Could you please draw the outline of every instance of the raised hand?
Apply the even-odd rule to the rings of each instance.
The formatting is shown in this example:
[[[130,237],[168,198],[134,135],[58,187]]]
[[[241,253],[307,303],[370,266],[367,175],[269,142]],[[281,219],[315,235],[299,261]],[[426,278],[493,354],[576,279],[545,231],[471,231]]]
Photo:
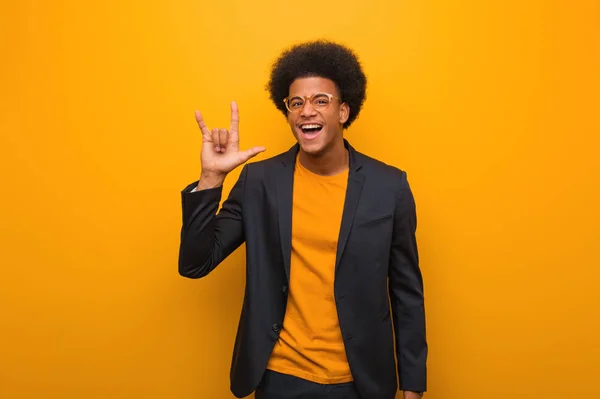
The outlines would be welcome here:
[[[227,174],[259,153],[265,151],[265,148],[260,146],[251,148],[244,151],[240,151],[239,146],[239,112],[236,102],[231,102],[231,122],[229,130],[222,128],[213,128],[212,131],[207,127],[200,112],[196,111],[195,116],[202,133],[202,140],[201,161],[202,171],[198,188],[200,189],[220,186],[223,182]]]

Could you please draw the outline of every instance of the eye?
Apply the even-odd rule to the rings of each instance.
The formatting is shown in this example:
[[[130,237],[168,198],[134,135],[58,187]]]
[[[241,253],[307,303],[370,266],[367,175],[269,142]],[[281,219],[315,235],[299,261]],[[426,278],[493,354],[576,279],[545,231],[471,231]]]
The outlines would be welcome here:
[[[316,94],[312,102],[315,106],[324,108],[325,107],[329,104],[330,101],[328,96],[323,94]]]
[[[301,108],[303,105],[303,100],[298,98],[292,98],[289,103],[291,108],[297,109],[295,108]]]

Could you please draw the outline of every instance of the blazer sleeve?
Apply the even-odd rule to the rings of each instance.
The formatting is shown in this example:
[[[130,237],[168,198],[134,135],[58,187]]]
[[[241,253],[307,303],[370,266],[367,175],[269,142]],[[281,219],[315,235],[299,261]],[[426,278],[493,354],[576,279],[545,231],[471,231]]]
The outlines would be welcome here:
[[[416,239],[416,210],[414,198],[407,180],[406,173],[402,172],[399,191],[396,204],[388,280],[395,335],[400,389],[410,391],[422,392],[426,391],[426,363],[428,351],[426,336],[423,281],[419,265],[418,253]]]
[[[217,213],[222,195],[222,187],[192,192],[197,183],[192,183],[181,192],[183,222],[181,232],[178,267],[180,275],[190,278],[198,278],[206,276],[228,256],[244,242],[243,223],[242,219],[244,190],[247,174],[247,165],[244,165],[241,174],[219,212]]]

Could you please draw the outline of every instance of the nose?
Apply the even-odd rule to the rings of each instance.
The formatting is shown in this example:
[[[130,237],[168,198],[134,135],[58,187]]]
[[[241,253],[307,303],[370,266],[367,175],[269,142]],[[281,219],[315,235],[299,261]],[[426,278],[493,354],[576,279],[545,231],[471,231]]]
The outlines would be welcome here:
[[[317,112],[316,111],[313,107],[311,102],[306,100],[300,114],[303,117],[307,117],[316,115]]]

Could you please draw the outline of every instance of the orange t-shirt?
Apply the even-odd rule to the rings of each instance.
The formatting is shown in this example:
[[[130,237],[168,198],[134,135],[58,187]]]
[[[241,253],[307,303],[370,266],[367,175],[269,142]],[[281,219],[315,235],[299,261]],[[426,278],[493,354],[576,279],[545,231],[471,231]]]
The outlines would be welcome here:
[[[333,176],[323,176],[315,174],[306,169],[297,160],[294,174],[290,279],[288,301],[282,329],[271,356],[268,366],[270,370],[292,375],[315,382],[325,384],[348,382],[353,380],[346,356],[345,349],[340,329],[334,295],[334,277],[337,246],[347,186],[348,170]]]

